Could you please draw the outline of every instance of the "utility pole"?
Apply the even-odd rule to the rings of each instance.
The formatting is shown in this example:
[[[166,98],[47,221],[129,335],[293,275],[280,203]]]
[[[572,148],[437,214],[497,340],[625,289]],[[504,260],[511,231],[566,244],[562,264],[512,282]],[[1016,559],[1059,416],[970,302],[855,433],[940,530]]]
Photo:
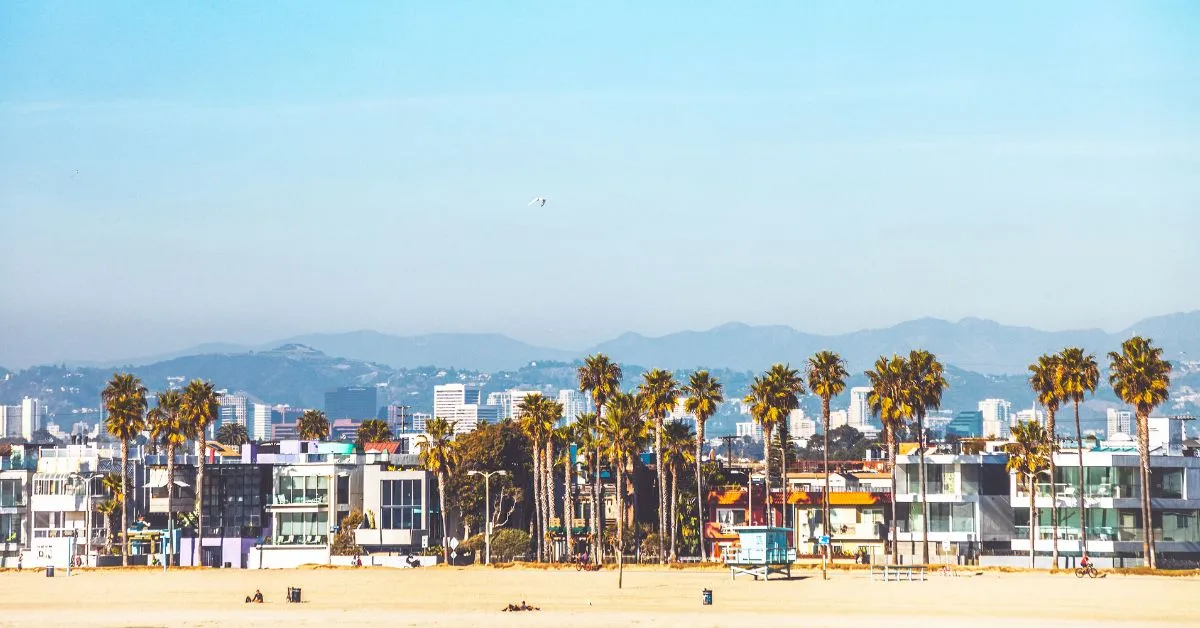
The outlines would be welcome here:
[[[732,467],[732,442],[739,437],[736,436],[727,435],[719,437],[725,443],[727,463],[726,464],[727,469]]]
[[[485,564],[490,565],[490,547],[492,532],[492,522],[490,514],[490,488],[489,484],[491,475],[508,475],[507,471],[503,470],[484,472],[472,470],[467,473],[473,476],[483,475],[485,480]]]

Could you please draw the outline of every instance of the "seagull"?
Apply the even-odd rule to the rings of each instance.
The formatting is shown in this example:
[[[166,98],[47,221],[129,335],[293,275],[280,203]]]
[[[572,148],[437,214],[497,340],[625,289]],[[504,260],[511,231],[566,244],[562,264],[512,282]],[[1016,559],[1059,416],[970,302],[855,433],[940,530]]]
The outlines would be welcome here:
[[[548,199],[544,197],[537,197],[528,203],[528,207],[536,204],[540,207],[544,207]]]

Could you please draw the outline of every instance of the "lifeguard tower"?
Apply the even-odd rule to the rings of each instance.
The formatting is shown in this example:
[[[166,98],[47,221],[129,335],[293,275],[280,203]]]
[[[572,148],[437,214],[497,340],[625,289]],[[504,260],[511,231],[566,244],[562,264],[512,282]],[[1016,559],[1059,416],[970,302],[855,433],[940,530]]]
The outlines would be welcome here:
[[[788,546],[788,529],[781,527],[757,526],[744,526],[733,528],[739,538],[738,546],[731,549],[725,560],[725,564],[730,568],[733,580],[738,575],[750,575],[757,580],[761,577],[768,581],[771,574],[783,574],[790,579],[791,564],[797,559],[795,549]]]

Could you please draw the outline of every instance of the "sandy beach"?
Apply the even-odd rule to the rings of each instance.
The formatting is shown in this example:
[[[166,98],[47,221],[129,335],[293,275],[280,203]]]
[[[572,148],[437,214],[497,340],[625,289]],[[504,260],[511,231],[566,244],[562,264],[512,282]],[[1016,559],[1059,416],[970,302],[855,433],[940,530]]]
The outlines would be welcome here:
[[[804,625],[809,626],[970,626],[974,628],[1024,626],[1196,626],[1200,621],[1193,603],[1200,579],[1113,575],[1097,580],[1079,580],[1070,574],[998,573],[952,577],[934,575],[926,582],[881,583],[869,581],[865,572],[834,572],[828,582],[809,571],[789,581],[731,580],[726,571],[707,570],[630,569],[626,572],[624,589],[617,590],[615,572],[474,568],[386,569],[202,570],[77,571],[68,579],[62,571],[53,579],[34,571],[0,573],[0,624],[28,626],[240,626],[389,625],[598,626],[621,625],[658,626]],[[507,604],[524,600],[542,609],[538,612],[507,613],[499,610]],[[302,587],[304,603],[290,605],[283,600],[288,586]],[[263,591],[267,603],[252,606],[243,600],[257,588]],[[701,606],[701,589],[713,589],[714,605]]]

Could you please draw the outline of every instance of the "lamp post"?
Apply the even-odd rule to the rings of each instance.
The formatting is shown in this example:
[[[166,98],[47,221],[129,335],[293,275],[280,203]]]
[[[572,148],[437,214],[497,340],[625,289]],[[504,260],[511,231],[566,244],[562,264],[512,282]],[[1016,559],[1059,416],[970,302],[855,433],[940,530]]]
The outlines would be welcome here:
[[[472,470],[467,473],[473,476],[483,475],[485,480],[485,564],[490,565],[490,546],[492,531],[492,523],[490,515],[490,476],[497,475],[505,476],[509,473],[504,470],[485,472]]]

